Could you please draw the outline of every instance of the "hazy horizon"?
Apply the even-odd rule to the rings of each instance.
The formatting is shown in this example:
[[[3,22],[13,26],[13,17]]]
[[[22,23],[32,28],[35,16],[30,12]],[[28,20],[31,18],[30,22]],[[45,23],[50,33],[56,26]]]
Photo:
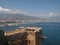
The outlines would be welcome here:
[[[37,17],[45,19],[49,19],[60,20],[60,0],[0,0],[0,13],[4,13],[15,14],[24,14],[25,15]]]

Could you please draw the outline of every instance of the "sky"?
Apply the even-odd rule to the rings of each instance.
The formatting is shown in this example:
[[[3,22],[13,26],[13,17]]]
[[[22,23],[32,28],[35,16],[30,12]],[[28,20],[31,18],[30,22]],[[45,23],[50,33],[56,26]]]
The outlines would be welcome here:
[[[57,19],[60,15],[60,0],[0,0],[0,12],[6,13],[17,14],[23,14],[31,16],[30,15],[32,16],[44,18],[48,18],[57,17]]]

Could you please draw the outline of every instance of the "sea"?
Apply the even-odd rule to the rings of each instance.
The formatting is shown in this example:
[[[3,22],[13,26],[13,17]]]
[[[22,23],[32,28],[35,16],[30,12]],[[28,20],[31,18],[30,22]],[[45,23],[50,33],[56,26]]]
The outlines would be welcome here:
[[[42,29],[42,35],[48,37],[42,40],[42,45],[60,45],[60,22],[36,22],[34,23],[22,24],[15,26],[8,26],[0,27],[0,29],[1,29],[6,32],[9,31],[17,29],[21,27],[41,27]]]

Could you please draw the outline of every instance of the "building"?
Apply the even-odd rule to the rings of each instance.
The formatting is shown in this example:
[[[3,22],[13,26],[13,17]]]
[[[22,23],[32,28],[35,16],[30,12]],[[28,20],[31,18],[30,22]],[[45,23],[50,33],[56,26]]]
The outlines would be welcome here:
[[[5,45],[41,45],[42,39],[42,28],[32,27],[27,27],[25,28],[17,29],[12,31],[6,32],[4,32],[5,40]]]

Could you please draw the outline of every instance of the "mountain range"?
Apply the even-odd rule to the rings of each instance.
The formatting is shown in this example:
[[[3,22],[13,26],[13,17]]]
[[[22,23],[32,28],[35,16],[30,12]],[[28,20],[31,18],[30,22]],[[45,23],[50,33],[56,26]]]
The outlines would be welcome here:
[[[36,17],[27,15],[21,14],[14,14],[4,13],[0,13],[0,20],[60,20],[60,16],[56,16],[47,18],[38,17],[40,18]]]
[[[38,20],[40,18],[35,17],[22,14],[12,14],[4,13],[0,13],[0,20]]]

